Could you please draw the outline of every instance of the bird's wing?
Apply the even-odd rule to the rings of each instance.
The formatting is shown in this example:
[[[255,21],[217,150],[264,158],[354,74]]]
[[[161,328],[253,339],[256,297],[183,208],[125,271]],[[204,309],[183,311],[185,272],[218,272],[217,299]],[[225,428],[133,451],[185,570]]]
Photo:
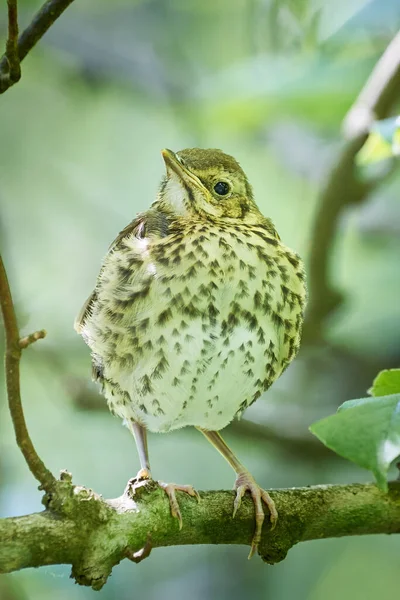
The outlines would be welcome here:
[[[168,236],[171,219],[168,215],[154,207],[145,213],[141,213],[119,233],[110,246],[108,252],[112,252],[127,237],[134,235],[138,238],[141,239],[151,236],[152,239],[165,237]],[[82,329],[86,318],[90,312],[91,308],[97,297],[97,293],[96,288],[87,299],[74,322],[74,328],[78,333],[82,333]]]

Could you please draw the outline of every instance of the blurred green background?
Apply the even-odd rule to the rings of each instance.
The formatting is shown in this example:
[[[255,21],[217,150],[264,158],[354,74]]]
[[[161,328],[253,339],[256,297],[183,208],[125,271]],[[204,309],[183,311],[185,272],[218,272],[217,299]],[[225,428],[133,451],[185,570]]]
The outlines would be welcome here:
[[[250,179],[260,208],[274,220],[282,239],[307,259],[318,195],[341,147],[340,124],[371,70],[400,25],[399,0],[247,0],[76,0],[23,63],[23,79],[0,99],[0,241],[23,334],[44,327],[49,336],[24,352],[22,368],[23,400],[30,432],[39,452],[54,473],[65,467],[73,473],[75,483],[87,485],[107,497],[118,496],[139,467],[134,441],[119,420],[110,416],[90,379],[90,353],[71,325],[94,283],[101,260],[116,233],[153,200],[163,171],[160,148],[218,147],[238,158]],[[345,302],[325,324],[321,344],[304,346],[297,360],[265,396],[224,433],[227,440],[264,488],[371,480],[372,476],[326,450],[306,429],[314,420],[332,413],[343,400],[363,396],[379,369],[400,364],[399,258],[400,254],[400,176],[396,170],[362,205],[346,210],[340,219],[332,266],[333,281],[344,292]],[[398,590],[400,538],[373,536],[311,542],[293,548],[285,561],[271,568],[255,558],[249,563],[245,547],[190,547],[159,549],[140,565],[122,562],[98,596],[104,600],[137,598],[192,599],[361,600],[397,598]],[[150,454],[155,478],[194,485],[199,489],[232,488],[234,473],[197,432],[188,429],[165,435],[150,435]],[[41,510],[40,495],[15,443],[2,384],[0,410],[0,511],[5,517]],[[69,580],[70,567],[57,566],[3,576],[0,580],[0,600],[87,599],[96,593]],[[20,0],[21,27],[27,24],[40,3]],[[6,3],[0,13],[1,32],[6,30]]]

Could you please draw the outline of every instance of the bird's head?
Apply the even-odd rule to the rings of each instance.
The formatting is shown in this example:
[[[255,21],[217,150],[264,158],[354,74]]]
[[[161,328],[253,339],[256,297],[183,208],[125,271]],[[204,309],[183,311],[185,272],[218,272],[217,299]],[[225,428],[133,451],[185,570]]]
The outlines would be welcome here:
[[[205,149],[193,148],[182,150],[176,153],[168,149],[163,150],[162,154],[166,167],[166,175],[161,184],[158,196],[158,202],[168,210],[173,212],[177,216],[202,218],[212,220],[218,220],[222,219],[235,222],[256,223],[264,218],[259,211],[253,199],[252,189],[244,172],[238,163],[232,156],[228,155],[217,149]]]

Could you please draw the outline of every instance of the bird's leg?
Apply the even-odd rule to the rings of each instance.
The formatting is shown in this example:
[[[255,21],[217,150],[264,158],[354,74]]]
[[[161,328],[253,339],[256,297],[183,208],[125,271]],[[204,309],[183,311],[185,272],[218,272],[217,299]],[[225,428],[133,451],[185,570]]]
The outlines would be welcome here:
[[[241,501],[246,491],[249,491],[252,497],[255,509],[255,516],[256,526],[249,555],[250,559],[257,550],[261,537],[262,527],[265,517],[262,505],[262,501],[269,507],[270,515],[271,529],[275,527],[278,515],[274,502],[267,492],[260,487],[246,468],[239,461],[217,431],[209,431],[198,428],[234,469],[237,475],[235,486],[237,492],[234,504],[233,516],[234,518],[241,504]]]
[[[134,422],[129,422],[128,425],[133,435],[135,440],[140,462],[141,468],[138,473],[136,477],[137,481],[144,480],[150,480],[151,476],[149,456],[148,450],[147,435],[147,429],[138,423]]]
[[[136,477],[136,481],[150,480],[152,479],[151,475],[147,439],[147,431],[145,427],[137,423],[128,422],[129,428],[134,436],[139,456],[141,468]],[[172,516],[178,519],[179,523],[179,529],[182,529],[183,522],[181,513],[176,495],[176,491],[182,491],[195,498],[199,501],[200,499],[198,492],[190,485],[181,485],[173,483],[165,483],[161,481],[157,481],[158,485],[164,490],[168,497]]]

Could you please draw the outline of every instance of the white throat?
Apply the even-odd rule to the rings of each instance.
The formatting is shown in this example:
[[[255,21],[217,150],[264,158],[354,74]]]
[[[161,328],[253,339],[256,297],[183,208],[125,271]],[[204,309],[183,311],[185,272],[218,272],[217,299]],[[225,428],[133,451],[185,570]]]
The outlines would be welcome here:
[[[185,202],[188,204],[189,200],[187,192],[176,175],[171,175],[168,179],[165,189],[164,193],[167,201],[171,206],[176,214],[183,216],[189,215]]]

